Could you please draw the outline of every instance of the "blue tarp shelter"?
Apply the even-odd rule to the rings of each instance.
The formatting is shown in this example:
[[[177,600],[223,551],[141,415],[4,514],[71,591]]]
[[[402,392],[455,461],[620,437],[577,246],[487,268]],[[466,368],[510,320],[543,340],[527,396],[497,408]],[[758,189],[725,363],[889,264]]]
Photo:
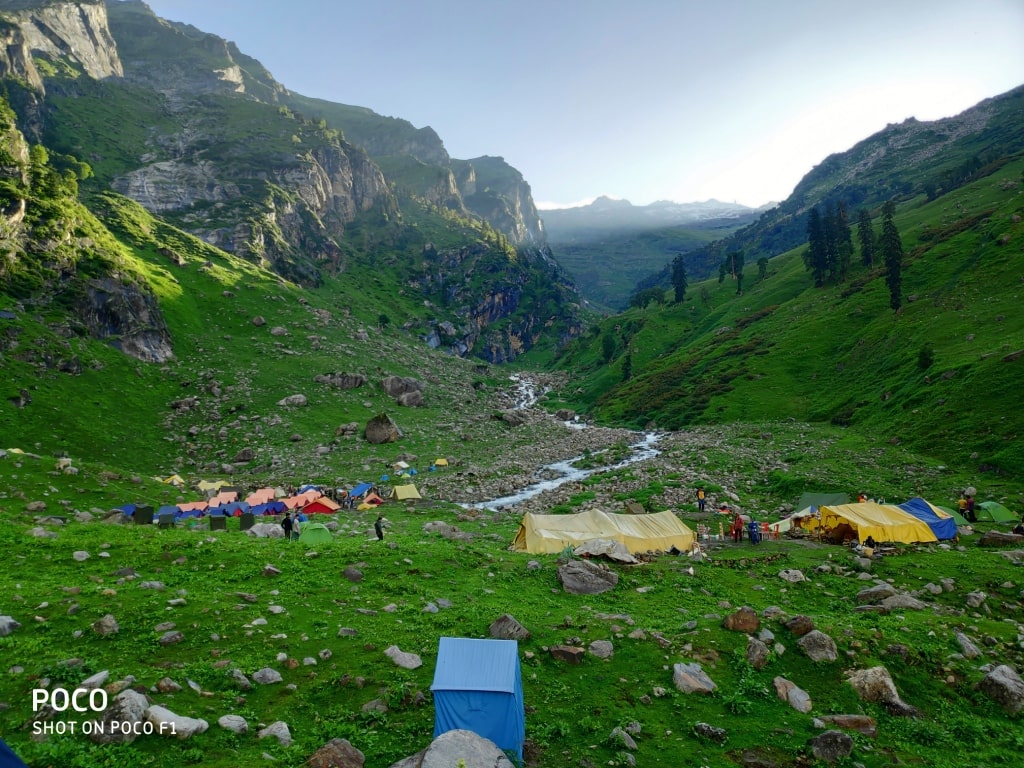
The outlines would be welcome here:
[[[353,498],[358,498],[366,494],[373,487],[371,483],[360,483],[349,491],[349,495]]]
[[[441,637],[439,641],[438,658],[431,690],[435,706],[435,722],[434,737],[455,729],[469,730],[495,743],[500,749],[514,752],[522,762],[525,734],[525,708],[517,642],[513,640],[502,640]]]
[[[239,516],[246,512],[252,511],[250,505],[245,502],[240,502],[236,501],[223,504],[216,507],[210,507],[205,511],[210,515]]]
[[[137,509],[137,505],[133,503],[128,503],[114,509],[120,509],[125,515],[130,516],[134,515],[134,514]]]
[[[958,533],[957,522],[953,517],[948,515],[922,498],[915,497],[902,504],[898,504],[899,508],[927,524],[932,530],[938,540],[951,540],[957,537]]]

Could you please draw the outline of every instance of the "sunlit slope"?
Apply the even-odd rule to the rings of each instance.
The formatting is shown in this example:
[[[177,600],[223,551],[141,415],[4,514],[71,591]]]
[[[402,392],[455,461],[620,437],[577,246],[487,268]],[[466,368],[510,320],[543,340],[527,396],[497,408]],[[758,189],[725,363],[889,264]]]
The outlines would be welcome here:
[[[609,321],[566,352],[556,364],[582,372],[564,399],[602,419],[674,429],[687,424],[784,417],[832,422],[867,430],[882,440],[897,440],[985,468],[1019,473],[1022,417],[1017,408],[1024,361],[1024,314],[1019,309],[1024,277],[1024,195],[1020,181],[1024,164],[1018,159],[985,178],[928,203],[922,195],[899,206],[896,221],[904,245],[903,308],[893,313],[882,267],[856,264],[847,282],[815,289],[802,261],[802,247],[771,260],[766,280],[758,280],[757,265],[747,265],[742,295],[730,278],[690,286],[685,303],[632,310]],[[607,359],[606,334],[614,338],[614,351]],[[878,211],[873,211],[876,233],[880,227]]]

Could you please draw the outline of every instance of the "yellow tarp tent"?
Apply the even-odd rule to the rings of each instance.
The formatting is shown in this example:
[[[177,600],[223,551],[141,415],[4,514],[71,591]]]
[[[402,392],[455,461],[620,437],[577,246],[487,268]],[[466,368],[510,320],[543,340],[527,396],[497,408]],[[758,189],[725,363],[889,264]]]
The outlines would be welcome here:
[[[524,515],[513,543],[513,549],[533,553],[558,553],[568,546],[575,546],[596,539],[609,539],[623,543],[631,554],[655,550],[667,551],[673,547],[681,551],[691,551],[695,540],[695,533],[670,511],[639,515],[613,514],[594,509],[571,515],[541,515],[530,513]]]
[[[847,524],[855,530],[858,540],[863,543],[870,535],[876,542],[895,542],[900,543],[933,542],[937,541],[935,534],[927,524],[893,505],[882,505],[871,502],[829,506],[822,506],[820,526],[826,533],[840,525]]]
[[[396,486],[392,489],[391,498],[397,500],[418,499],[422,498],[416,486],[412,484],[408,484],[406,485]]]
[[[434,466],[448,466],[449,464],[447,458],[439,458],[434,461]]]

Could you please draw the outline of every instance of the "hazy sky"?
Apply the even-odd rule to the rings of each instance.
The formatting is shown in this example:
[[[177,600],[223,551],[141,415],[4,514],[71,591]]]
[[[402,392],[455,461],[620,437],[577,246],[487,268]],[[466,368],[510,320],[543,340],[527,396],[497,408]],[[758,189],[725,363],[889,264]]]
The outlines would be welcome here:
[[[602,194],[644,205],[658,199],[686,202],[715,198],[754,206],[786,198],[803,175],[831,153],[843,151],[882,128],[912,116],[924,121],[952,115],[1024,83],[1024,0],[551,0],[146,0],[158,16],[190,24],[235,42],[243,52],[261,61],[282,85],[304,95],[362,106],[436,130],[452,157],[501,156],[524,174],[540,207],[574,204]]]

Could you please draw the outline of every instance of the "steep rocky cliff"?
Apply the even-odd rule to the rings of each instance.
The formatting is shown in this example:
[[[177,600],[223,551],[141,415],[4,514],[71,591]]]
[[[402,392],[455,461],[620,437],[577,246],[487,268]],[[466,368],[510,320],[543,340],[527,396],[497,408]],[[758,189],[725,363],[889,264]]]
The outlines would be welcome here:
[[[115,43],[108,26],[106,6],[103,0],[81,0],[74,2],[29,3],[16,0],[0,0],[0,10],[10,23],[18,25],[29,49],[54,59],[65,58],[77,63],[87,75],[96,79],[123,75]]]
[[[500,158],[452,161],[435,131],[359,108],[308,99],[285,89],[262,65],[225,40],[187,25],[161,20],[140,0],[64,2],[49,0],[0,0],[0,20],[8,23],[7,79],[26,93],[36,86],[42,99],[33,110],[19,110],[19,124],[64,161],[88,160],[95,175],[80,179],[88,197],[111,189],[132,199],[163,220],[220,248],[310,288],[355,266],[373,271],[382,260],[394,266],[394,280],[406,279],[425,239],[436,239],[451,251],[482,249],[494,270],[476,268],[476,260],[460,261],[444,277],[445,291],[459,285],[459,297],[445,297],[435,323],[462,327],[444,342],[457,354],[481,354],[494,361],[511,359],[534,343],[544,329],[573,329],[578,326],[572,285],[560,274],[557,296],[549,294],[548,254],[540,257],[545,235],[524,178]],[[138,327],[123,311],[124,323],[92,322],[89,328]],[[160,346],[151,339],[131,347],[144,356]],[[143,319],[139,301],[126,299],[118,304]],[[27,52],[51,63],[37,70]]]

